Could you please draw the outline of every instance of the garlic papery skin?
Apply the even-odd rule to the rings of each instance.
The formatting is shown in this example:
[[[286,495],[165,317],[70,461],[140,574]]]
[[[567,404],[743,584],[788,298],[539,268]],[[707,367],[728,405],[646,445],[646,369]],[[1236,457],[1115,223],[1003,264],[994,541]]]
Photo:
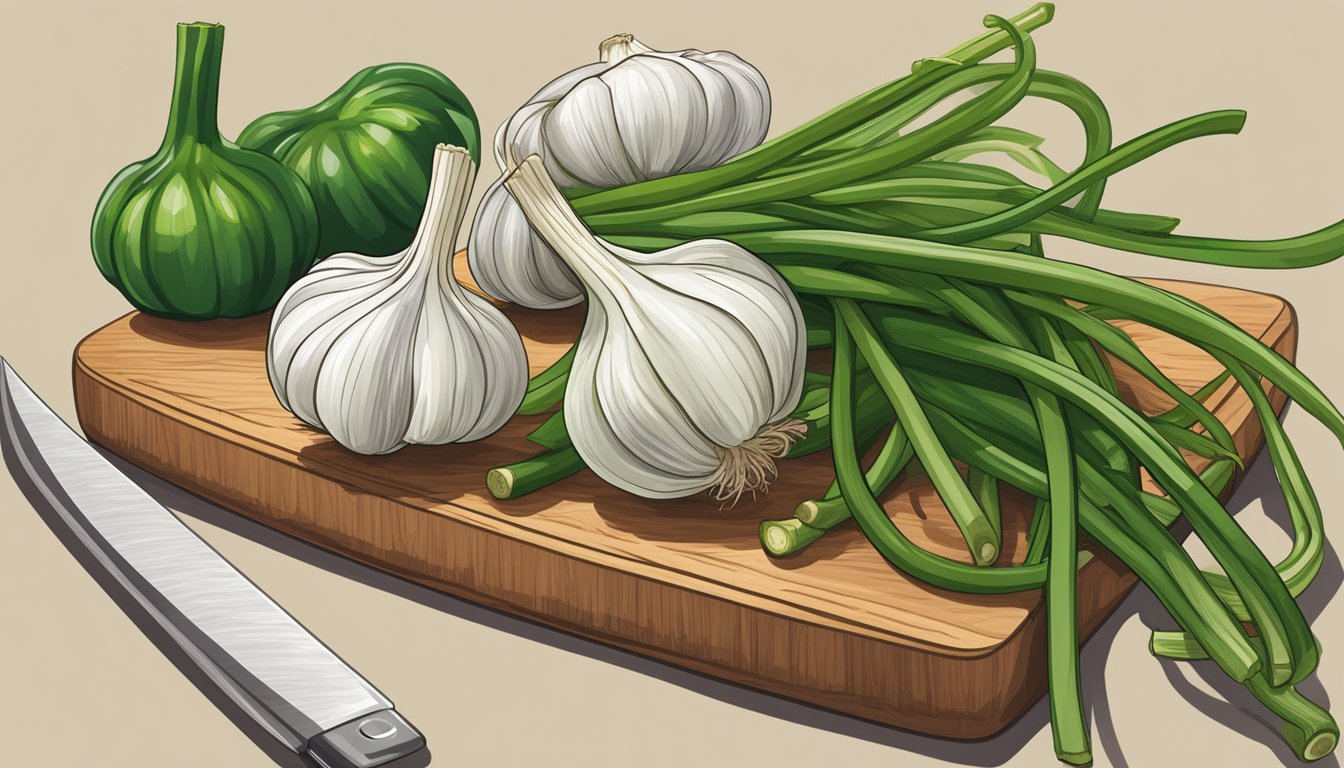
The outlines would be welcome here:
[[[494,144],[496,161],[504,171],[530,155],[540,155],[553,181],[560,187],[608,188],[713,167],[761,143],[767,131],[770,113],[770,93],[761,72],[731,52],[687,50],[659,53],[629,35],[616,35],[599,45],[600,61],[567,72],[542,88],[497,131]],[[582,299],[582,288],[542,239],[526,227],[513,199],[498,181],[489,189],[477,213],[468,250],[473,277],[487,295],[535,309],[552,309],[572,305]]]
[[[459,285],[451,270],[455,236],[462,223],[476,169],[465,149],[440,145],[435,149],[429,194],[416,236],[404,252],[381,257],[342,252],[321,262],[286,292],[273,315],[267,347],[267,372],[280,404],[311,426],[329,433],[341,445],[361,454],[385,454],[409,444],[437,444],[474,441],[494,433],[512,416],[524,395],[528,379],[526,355],[518,331],[494,305]]]
[[[743,493],[763,489],[775,475],[775,462],[805,430],[804,422],[787,418],[801,399],[806,348],[805,326],[797,299],[779,274],[746,250],[724,240],[698,240],[648,255],[619,247],[595,237],[573,212],[537,157],[526,159],[505,183],[534,227],[573,271],[587,291],[587,317],[579,339],[564,398],[564,419],[573,445],[588,467],[609,483],[645,498],[675,498],[708,490],[720,501],[734,501]]]

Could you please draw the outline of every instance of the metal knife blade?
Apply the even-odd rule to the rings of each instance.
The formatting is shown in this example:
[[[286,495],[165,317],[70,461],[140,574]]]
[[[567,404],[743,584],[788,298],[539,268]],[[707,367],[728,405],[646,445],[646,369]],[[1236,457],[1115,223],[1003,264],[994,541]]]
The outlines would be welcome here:
[[[163,506],[111,464],[42,402],[6,361],[0,358],[0,443],[10,470],[34,502],[54,512],[102,567],[139,603],[221,690],[286,747],[331,768],[373,768],[420,750],[425,738],[393,709],[393,704]]]

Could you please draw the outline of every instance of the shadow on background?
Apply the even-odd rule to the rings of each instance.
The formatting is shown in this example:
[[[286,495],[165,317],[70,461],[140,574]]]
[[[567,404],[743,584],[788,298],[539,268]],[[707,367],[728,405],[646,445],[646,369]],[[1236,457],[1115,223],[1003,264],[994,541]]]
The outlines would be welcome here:
[[[696,673],[452,597],[324,550],[223,509],[105,452],[109,459],[165,506],[321,569],[478,624],[636,672],[763,715],[963,765],[988,767],[1005,764],[1050,723],[1048,704],[1043,698],[1005,731],[989,739],[966,742],[936,738],[850,717]],[[1192,707],[1192,713],[1210,716],[1232,730],[1266,744],[1285,766],[1299,763],[1280,735],[1278,724],[1244,688],[1228,679],[1210,662],[1189,663],[1160,660],[1167,678]],[[1126,736],[1116,733],[1105,688],[1105,669],[1110,650],[1126,618],[1137,614],[1148,628],[1171,628],[1173,623],[1149,589],[1140,584],[1084,646],[1081,663],[1082,682],[1097,741],[1093,749],[1119,768],[1130,768],[1119,742]],[[212,685],[146,615],[137,624],[215,705],[282,767],[306,764],[285,750]],[[1270,460],[1256,461],[1227,507],[1237,511],[1259,498],[1267,516],[1291,535],[1291,525]],[[1344,571],[1334,550],[1327,543],[1324,563],[1316,580],[1299,601],[1309,620],[1314,619],[1339,589]],[[1298,687],[1309,697],[1328,706],[1324,690],[1314,676]],[[1222,699],[1213,698],[1186,679],[1185,670],[1202,678]],[[427,750],[412,758],[417,766],[428,763]],[[1323,766],[1339,766],[1334,755],[1319,762]],[[139,606],[122,604],[128,614],[135,616]]]

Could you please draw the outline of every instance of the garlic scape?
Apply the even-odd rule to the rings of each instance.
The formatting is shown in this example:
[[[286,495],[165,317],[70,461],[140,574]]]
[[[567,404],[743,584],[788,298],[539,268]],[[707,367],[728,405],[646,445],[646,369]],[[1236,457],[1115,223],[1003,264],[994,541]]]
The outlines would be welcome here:
[[[804,380],[805,326],[797,299],[778,273],[744,249],[726,241],[705,239],[650,254],[623,249],[596,237],[581,223],[545,170],[540,157],[526,159],[505,182],[532,226],[582,282],[589,303],[564,398],[564,420],[573,445],[587,466],[612,485],[646,498],[674,498],[709,490],[716,500],[733,502],[743,493],[763,489],[775,475],[775,462],[805,430],[805,423],[787,418],[799,401]]]
[[[563,74],[541,89],[498,130],[494,143],[495,158],[503,171],[532,155],[540,155],[553,182],[561,187],[607,188],[714,167],[762,142],[769,124],[770,92],[760,72],[732,52],[687,50],[659,53],[627,34],[611,37],[599,46],[600,61]],[[472,274],[483,290],[494,297],[537,309],[559,308],[577,303],[582,297],[581,284],[530,227],[499,180],[487,191],[474,222],[469,250]]]
[[[440,144],[434,153],[428,198],[416,235],[406,251],[381,257],[342,252],[322,261],[285,294],[273,315],[267,349],[267,372],[280,403],[307,424],[327,432],[347,449],[366,454],[389,453],[411,443],[434,444],[479,440],[498,430],[515,412],[529,380],[525,352],[518,332],[496,307],[458,284],[451,269],[456,237],[476,172],[467,150]]]

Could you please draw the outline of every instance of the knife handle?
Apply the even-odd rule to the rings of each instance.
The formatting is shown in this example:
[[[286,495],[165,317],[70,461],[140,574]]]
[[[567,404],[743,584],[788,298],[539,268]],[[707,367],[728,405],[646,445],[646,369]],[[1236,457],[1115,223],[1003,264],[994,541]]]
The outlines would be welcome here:
[[[312,737],[307,744],[307,752],[322,768],[374,768],[414,753],[425,745],[425,738],[394,710],[386,709],[361,717]]]

